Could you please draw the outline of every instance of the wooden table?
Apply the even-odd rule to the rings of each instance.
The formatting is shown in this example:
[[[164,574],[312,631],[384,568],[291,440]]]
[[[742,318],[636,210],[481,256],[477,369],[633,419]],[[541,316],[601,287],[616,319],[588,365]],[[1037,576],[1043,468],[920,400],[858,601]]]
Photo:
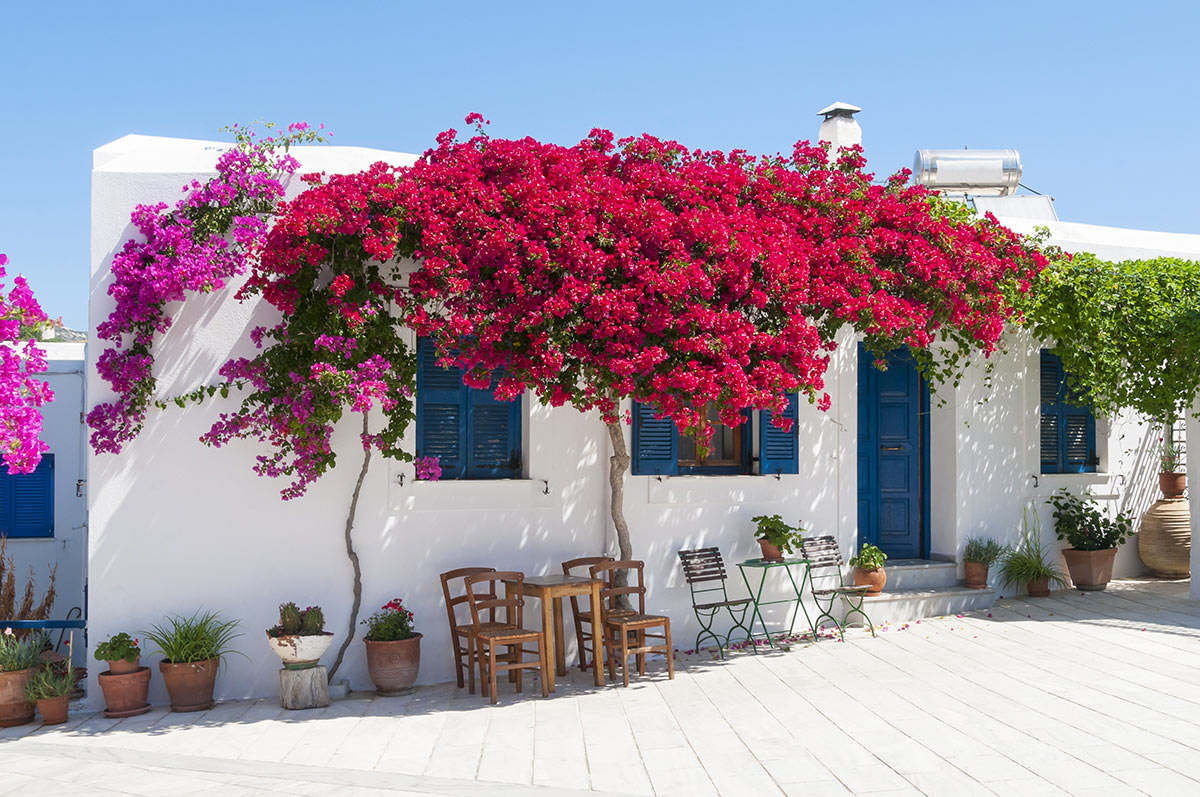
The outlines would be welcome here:
[[[596,628],[600,603],[601,580],[588,577],[563,575],[528,576],[521,587],[523,595],[541,600],[542,627],[547,654],[553,651],[554,667],[548,674],[548,685],[551,692],[555,691],[555,674],[564,677],[567,673],[565,652],[562,598],[572,596],[590,596],[593,619],[593,640],[603,639],[603,631]],[[603,660],[593,662],[594,680],[597,687],[604,684]]]

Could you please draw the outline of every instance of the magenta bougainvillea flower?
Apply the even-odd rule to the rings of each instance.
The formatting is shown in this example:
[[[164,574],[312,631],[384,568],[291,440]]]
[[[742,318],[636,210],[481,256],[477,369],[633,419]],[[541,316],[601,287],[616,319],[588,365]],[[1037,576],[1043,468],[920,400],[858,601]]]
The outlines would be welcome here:
[[[0,291],[0,457],[10,474],[30,473],[35,469],[49,446],[41,440],[42,418],[39,408],[53,399],[53,393],[46,382],[33,376],[47,370],[45,351],[35,344],[34,338],[48,320],[23,276],[16,276],[7,297]],[[6,276],[7,255],[0,253],[0,279]]]

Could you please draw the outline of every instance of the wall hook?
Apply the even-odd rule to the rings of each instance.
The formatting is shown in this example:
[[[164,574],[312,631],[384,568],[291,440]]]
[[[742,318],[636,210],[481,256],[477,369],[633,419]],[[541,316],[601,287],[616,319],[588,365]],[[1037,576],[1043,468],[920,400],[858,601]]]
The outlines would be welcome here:
[[[550,493],[548,480],[542,479],[544,487],[542,493],[545,495],[549,495]]]
[[[398,484],[403,487],[405,480],[405,473],[404,475],[403,473],[399,475],[398,480]]]
[[[1038,475],[1034,474],[1031,474],[1031,478],[1032,477],[1034,481],[1034,485],[1035,489],[1039,487],[1039,479]]]

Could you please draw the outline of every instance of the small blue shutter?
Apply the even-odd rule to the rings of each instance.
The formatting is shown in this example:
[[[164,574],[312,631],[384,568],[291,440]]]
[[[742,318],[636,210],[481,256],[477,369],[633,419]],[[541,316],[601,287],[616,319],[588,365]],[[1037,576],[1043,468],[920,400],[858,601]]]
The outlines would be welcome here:
[[[1062,428],[1062,406],[1060,400],[1063,379],[1061,361],[1057,356],[1043,349],[1040,358],[1040,403],[1041,407],[1040,446],[1041,472],[1046,473],[1061,473],[1063,468],[1060,435]]]
[[[466,475],[465,447],[467,415],[467,390],[463,383],[460,368],[438,365],[436,347],[429,338],[421,338],[418,342],[418,364],[416,400],[417,457],[438,457],[443,479],[460,479]]]
[[[669,418],[656,418],[654,406],[635,401],[633,405],[633,462],[632,466],[634,475],[676,475],[678,471],[678,443],[675,423]]]
[[[1042,411],[1041,426],[1041,467],[1043,473],[1072,473],[1095,472],[1097,463],[1094,414],[1085,397],[1070,391],[1067,384],[1068,377],[1058,356],[1043,349],[1041,356],[1040,390]]]
[[[771,424],[772,412],[765,410],[760,412],[760,435],[759,439],[760,461],[760,474],[765,475],[788,474],[797,474],[799,453],[798,448],[798,431],[795,423],[798,417],[798,394],[793,393],[788,395],[788,401],[784,416],[794,421],[790,432],[785,432]]]
[[[0,489],[0,499],[3,503],[0,512],[4,527],[1,531],[11,537],[52,537],[54,526],[54,454],[44,454],[35,470],[28,474],[9,475],[6,468],[3,472],[3,485]]]
[[[467,427],[468,431],[467,478],[518,478],[521,474],[521,397],[508,401],[500,401],[495,398],[494,391],[499,381],[504,375],[504,369],[498,369],[493,374],[491,383],[487,389],[467,389],[468,407]]]

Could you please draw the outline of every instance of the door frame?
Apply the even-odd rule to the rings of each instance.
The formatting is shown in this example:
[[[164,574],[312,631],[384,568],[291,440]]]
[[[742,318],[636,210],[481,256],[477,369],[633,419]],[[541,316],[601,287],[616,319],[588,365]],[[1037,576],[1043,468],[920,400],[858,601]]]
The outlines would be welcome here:
[[[930,443],[931,393],[928,382],[918,371],[917,431],[919,439],[917,444],[919,485],[919,533],[918,550],[920,559],[930,559],[931,543],[930,517],[931,513],[931,488]],[[857,346],[858,357],[855,376],[856,389],[861,389],[861,380],[859,376],[863,367],[874,369],[874,358],[860,342]],[[879,543],[869,539],[864,527],[856,519],[857,536],[856,551],[865,542]],[[858,467],[857,459],[863,455],[856,440],[856,466],[855,470],[856,488],[856,499],[855,506],[857,515]],[[874,446],[871,455],[876,458],[875,474],[878,479],[878,446]],[[873,398],[877,409],[879,396],[877,392]],[[861,439],[861,424],[857,424],[857,434]],[[858,413],[861,403],[861,397],[855,404]],[[875,500],[878,505],[878,494]]]

